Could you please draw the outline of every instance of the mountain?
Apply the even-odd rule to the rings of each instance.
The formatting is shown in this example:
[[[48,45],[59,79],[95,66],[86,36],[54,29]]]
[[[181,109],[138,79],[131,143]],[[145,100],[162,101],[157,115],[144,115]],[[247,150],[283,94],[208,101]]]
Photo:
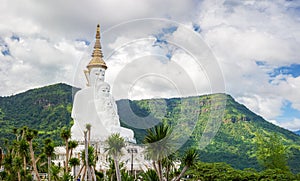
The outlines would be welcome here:
[[[195,119],[192,132],[188,139],[179,150],[184,150],[188,147],[200,148],[202,139],[206,135],[213,137],[210,143],[204,148],[200,150],[200,160],[207,162],[225,162],[239,169],[249,168],[261,169],[255,157],[255,140],[256,134],[260,134],[264,136],[268,136],[275,133],[280,137],[283,142],[291,148],[291,152],[289,156],[289,165],[293,172],[300,172],[300,153],[299,149],[300,141],[300,137],[292,132],[279,127],[268,122],[261,117],[251,112],[248,108],[234,100],[230,95],[222,94],[213,94],[200,96],[181,98],[159,99],[140,100],[136,101],[126,100],[117,100],[118,110],[122,126],[133,129],[138,143],[141,143],[147,130],[132,127],[148,128],[152,126],[160,120],[167,122],[182,131],[178,132],[178,136],[187,134],[189,130],[185,129],[184,125]],[[44,138],[49,137],[55,140],[56,146],[63,143],[60,137],[60,129],[65,126],[71,127],[72,121],[70,115],[72,108],[72,93],[78,91],[67,84],[56,84],[27,91],[23,93],[7,97],[0,97],[0,147],[4,147],[5,139],[11,140],[15,138],[13,129],[25,126],[39,130],[39,137],[37,141],[41,143]],[[211,129],[218,124],[211,124],[210,119],[215,115],[210,113],[220,110],[219,111],[225,110],[223,117],[217,118],[221,124],[215,136],[213,134]],[[142,117],[147,121],[142,124],[140,120]],[[153,122],[147,122],[149,120]]]
[[[300,135],[300,130],[294,132],[295,134]]]
[[[39,138],[43,139],[44,138],[49,137],[55,140],[57,145],[63,142],[58,139],[60,134],[60,129],[65,126],[70,126],[71,120],[70,114],[72,107],[72,87],[68,85],[64,84],[57,84],[48,86],[27,91],[13,96],[5,97],[0,97],[0,127],[1,131],[0,136],[0,146],[4,145],[4,139],[11,139],[15,138],[13,131],[14,128],[21,128],[25,126],[39,131]]]

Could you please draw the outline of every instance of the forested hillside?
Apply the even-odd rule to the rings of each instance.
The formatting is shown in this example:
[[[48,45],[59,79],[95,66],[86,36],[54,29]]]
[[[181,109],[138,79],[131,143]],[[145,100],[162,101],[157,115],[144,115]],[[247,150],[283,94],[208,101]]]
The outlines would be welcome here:
[[[268,122],[261,117],[255,114],[245,107],[234,100],[230,95],[220,94],[214,94],[197,97],[165,99],[168,107],[168,113],[164,120],[174,124],[178,119],[178,111],[183,105],[185,99],[189,101],[200,101],[200,115],[197,123],[192,135],[182,149],[183,151],[188,145],[199,149],[199,141],[200,141],[211,112],[211,110],[216,110],[226,99],[226,104],[225,113],[220,128],[210,144],[204,149],[200,150],[200,155],[201,161],[208,162],[225,162],[239,169],[250,168],[262,169],[259,164],[256,158],[256,136],[269,137],[274,133],[290,148],[291,152],[289,156],[289,164],[293,172],[299,172],[300,160],[300,137],[294,133],[285,129],[279,127]],[[140,116],[149,116],[149,105],[156,104],[152,102],[160,102],[157,100],[141,100],[139,101],[129,101],[134,113]],[[138,117],[133,116],[126,111],[121,110],[128,103],[128,100],[122,100],[118,102],[119,115],[123,122],[134,122]],[[142,130],[132,128],[138,133],[144,131]],[[138,142],[144,139],[138,136]],[[192,108],[196,110],[198,108]],[[188,121],[189,117],[186,118]],[[153,116],[155,117],[155,112]]]
[[[39,131],[39,137],[41,140],[47,137],[49,137],[56,141],[56,145],[62,142],[59,138],[60,130],[63,126],[70,126],[71,120],[70,114],[72,107],[72,87],[68,85],[64,84],[55,84],[57,85],[52,85],[41,88],[30,90],[13,96],[7,97],[0,97],[0,125],[1,129],[0,134],[0,145],[4,145],[4,140],[7,139],[11,140],[15,136],[13,132],[13,128],[20,128],[26,126],[30,128],[35,129]]]
[[[158,99],[134,101],[124,100],[117,101],[118,109],[122,125],[133,129],[138,143],[142,141],[146,131],[142,129],[131,128],[125,123],[137,121],[139,117],[143,117],[152,116],[158,120],[162,120],[172,125],[183,124],[185,120],[190,120],[192,115],[185,114],[184,118],[179,117],[182,115],[182,107],[188,107],[188,111],[199,116],[192,133],[189,139],[181,149],[183,151],[187,147],[199,148],[199,144],[208,119],[212,110],[222,109],[221,102],[226,104],[224,117],[220,121],[222,123],[216,135],[210,144],[200,151],[200,160],[206,162],[227,162],[235,168],[243,169],[251,167],[257,169],[261,169],[256,159],[256,141],[257,135],[267,137],[275,133],[277,134],[284,144],[289,146],[290,150],[289,159],[289,165],[293,172],[300,172],[300,153],[299,149],[300,141],[300,136],[290,131],[283,129],[268,122],[245,107],[234,100],[230,95],[218,94],[201,96],[184,98]],[[15,137],[13,130],[25,126],[39,131],[39,142],[47,137],[51,137],[58,146],[62,141],[59,135],[62,127],[71,127],[72,121],[70,115],[72,107],[72,87],[65,84],[56,84],[28,91],[23,93],[8,97],[0,97],[0,147],[4,145],[6,139],[11,140]],[[160,114],[155,112],[150,114],[152,102],[162,102],[162,106],[167,105],[165,114]],[[129,104],[134,116],[127,111],[124,106]],[[196,102],[199,107],[187,106],[192,102]]]

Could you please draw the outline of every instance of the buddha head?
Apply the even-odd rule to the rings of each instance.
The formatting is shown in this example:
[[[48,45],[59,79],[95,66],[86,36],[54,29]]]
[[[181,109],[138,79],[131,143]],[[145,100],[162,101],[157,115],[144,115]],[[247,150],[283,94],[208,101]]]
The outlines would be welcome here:
[[[103,82],[105,77],[105,69],[101,67],[95,67],[93,68],[89,71],[86,72],[87,75],[86,75],[88,82],[88,86],[94,86],[96,81]]]
[[[108,83],[100,81],[99,82],[97,81],[96,87],[97,95],[100,97],[109,97],[110,93],[110,85]]]

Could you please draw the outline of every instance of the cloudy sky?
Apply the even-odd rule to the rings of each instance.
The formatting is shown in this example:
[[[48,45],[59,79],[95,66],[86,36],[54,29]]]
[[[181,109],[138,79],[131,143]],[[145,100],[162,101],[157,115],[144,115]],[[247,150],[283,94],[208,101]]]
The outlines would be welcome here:
[[[100,22],[102,34],[101,41],[106,62],[109,67],[106,74],[106,81],[112,85],[113,93],[117,99],[124,98],[139,99],[143,98],[183,96],[221,92],[226,92],[255,112],[271,122],[291,130],[300,130],[300,120],[300,1],[284,0],[274,1],[260,0],[256,1],[248,0],[241,1],[237,0],[189,0],[167,1],[151,0],[146,1],[130,0],[89,0],[83,1],[75,0],[57,0],[47,1],[29,0],[25,3],[15,0],[1,0],[0,15],[0,71],[1,77],[0,96],[7,96],[15,94],[37,87],[61,82],[80,87],[84,87],[85,81],[82,72],[90,58],[95,34],[96,25]]]

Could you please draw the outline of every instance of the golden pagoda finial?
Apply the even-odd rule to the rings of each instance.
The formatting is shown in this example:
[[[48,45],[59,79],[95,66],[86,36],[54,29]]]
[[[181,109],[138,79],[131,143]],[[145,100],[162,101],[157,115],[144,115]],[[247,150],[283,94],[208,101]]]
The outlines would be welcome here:
[[[92,58],[88,65],[87,66],[89,72],[92,69],[90,68],[97,67],[104,67],[102,68],[107,69],[106,63],[104,62],[103,58],[102,49],[101,51],[100,36],[100,26],[98,23],[96,33],[96,39],[93,52],[92,54]]]

